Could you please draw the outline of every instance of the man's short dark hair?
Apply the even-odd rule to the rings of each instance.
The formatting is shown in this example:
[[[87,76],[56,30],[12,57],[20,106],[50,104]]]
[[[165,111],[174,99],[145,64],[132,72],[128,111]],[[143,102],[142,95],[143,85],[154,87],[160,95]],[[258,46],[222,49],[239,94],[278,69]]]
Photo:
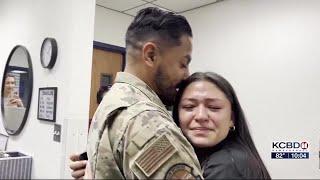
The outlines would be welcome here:
[[[126,48],[130,47],[133,48],[139,48],[139,44],[142,42],[148,41],[150,40],[161,45],[162,43],[166,46],[177,46],[181,44],[180,39],[183,35],[187,35],[192,37],[192,31],[190,26],[188,22],[184,16],[176,14],[172,12],[162,10],[158,8],[153,7],[149,7],[139,11],[133,21],[128,28],[126,34]]]

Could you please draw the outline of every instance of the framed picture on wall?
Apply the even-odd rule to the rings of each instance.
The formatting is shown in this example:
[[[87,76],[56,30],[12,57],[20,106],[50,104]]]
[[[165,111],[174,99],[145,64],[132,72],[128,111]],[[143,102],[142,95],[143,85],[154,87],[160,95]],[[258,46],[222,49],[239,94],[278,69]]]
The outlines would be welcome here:
[[[38,101],[38,109],[37,118],[40,120],[42,120],[54,122],[56,121],[56,117],[57,99],[57,87],[46,87],[42,88],[39,88]]]

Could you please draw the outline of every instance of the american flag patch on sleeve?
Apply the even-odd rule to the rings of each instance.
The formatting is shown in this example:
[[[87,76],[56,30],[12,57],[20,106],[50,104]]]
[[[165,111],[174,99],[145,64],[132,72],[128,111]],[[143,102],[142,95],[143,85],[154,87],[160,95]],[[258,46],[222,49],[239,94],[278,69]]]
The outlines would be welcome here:
[[[146,176],[149,177],[163,164],[177,151],[175,147],[173,145],[169,140],[165,134],[164,134],[154,141],[136,160],[135,163]]]

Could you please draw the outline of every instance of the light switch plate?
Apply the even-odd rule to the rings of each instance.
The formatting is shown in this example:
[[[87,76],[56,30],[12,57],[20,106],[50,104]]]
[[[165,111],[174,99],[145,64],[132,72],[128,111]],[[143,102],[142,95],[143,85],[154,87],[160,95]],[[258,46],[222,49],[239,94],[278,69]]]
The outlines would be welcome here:
[[[54,133],[53,139],[54,141],[59,142],[60,142],[61,138],[61,125],[57,124],[54,124],[54,130],[53,135]]]

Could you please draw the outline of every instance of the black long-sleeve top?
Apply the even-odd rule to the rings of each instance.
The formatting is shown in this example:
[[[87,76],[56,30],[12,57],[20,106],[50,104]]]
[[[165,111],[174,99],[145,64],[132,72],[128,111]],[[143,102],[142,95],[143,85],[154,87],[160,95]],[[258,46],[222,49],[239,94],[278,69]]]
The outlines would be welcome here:
[[[263,179],[262,171],[257,160],[249,150],[244,146],[239,143],[232,140],[224,140],[214,147],[213,148],[199,149],[195,149],[197,153],[200,162],[203,170],[203,177],[206,179]]]

